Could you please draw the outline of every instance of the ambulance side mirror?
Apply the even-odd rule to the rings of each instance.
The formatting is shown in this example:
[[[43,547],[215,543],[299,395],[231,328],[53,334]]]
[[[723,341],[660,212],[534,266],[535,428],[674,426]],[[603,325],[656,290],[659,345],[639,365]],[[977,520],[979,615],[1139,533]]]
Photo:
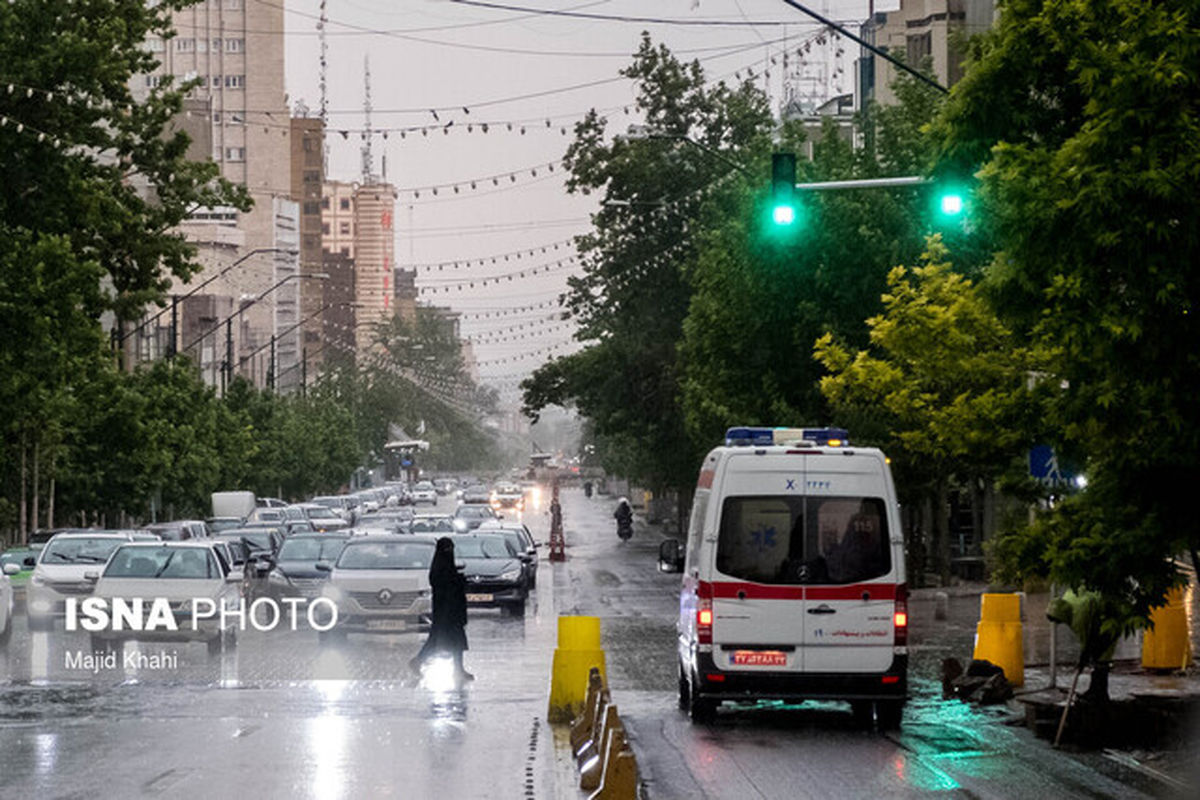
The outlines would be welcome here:
[[[658,568],[660,572],[669,573],[679,573],[683,571],[684,561],[684,549],[682,543],[676,539],[667,539],[660,544]]]

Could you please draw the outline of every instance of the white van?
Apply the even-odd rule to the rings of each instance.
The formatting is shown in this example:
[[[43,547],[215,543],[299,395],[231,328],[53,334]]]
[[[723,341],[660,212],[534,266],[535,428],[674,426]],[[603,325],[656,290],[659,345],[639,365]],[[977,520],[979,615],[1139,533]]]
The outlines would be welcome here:
[[[869,723],[873,709],[881,729],[899,727],[907,690],[907,605],[902,534],[894,486],[886,457],[876,448],[850,447],[845,429],[729,428],[724,444],[707,454],[700,472],[685,547],[675,539],[661,544],[659,566],[665,572],[683,572],[678,629],[679,701],[697,723],[711,718],[722,701],[830,699],[848,701],[861,721]]]

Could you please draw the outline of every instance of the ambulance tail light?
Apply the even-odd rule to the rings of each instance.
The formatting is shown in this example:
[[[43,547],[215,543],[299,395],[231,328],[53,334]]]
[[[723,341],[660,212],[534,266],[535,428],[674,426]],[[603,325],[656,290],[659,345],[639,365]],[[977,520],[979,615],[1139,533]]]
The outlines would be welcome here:
[[[894,612],[894,629],[895,633],[894,644],[899,647],[907,644],[908,621],[907,600],[907,584],[899,584],[896,589]]]
[[[713,607],[711,583],[700,581],[697,591],[697,610],[696,614],[697,640],[699,644],[712,644]]]

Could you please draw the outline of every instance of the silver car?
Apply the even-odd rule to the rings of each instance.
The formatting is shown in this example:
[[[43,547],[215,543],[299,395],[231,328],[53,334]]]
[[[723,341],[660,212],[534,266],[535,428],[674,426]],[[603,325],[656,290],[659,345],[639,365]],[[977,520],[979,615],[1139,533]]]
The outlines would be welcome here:
[[[6,645],[11,636],[13,624],[14,596],[10,576],[17,574],[20,570],[20,565],[13,563],[4,564],[3,570],[0,574],[0,646]]]
[[[61,533],[53,536],[41,551],[27,588],[26,608],[30,632],[52,630],[56,621],[64,618],[66,597],[91,595],[95,585],[84,578],[87,572],[100,570],[114,551],[121,545],[135,541],[157,541],[158,536],[125,532],[109,532],[97,530],[79,533]]]
[[[316,566],[330,575],[322,594],[337,605],[338,622],[335,628],[319,633],[322,641],[338,640],[351,632],[399,632],[419,629],[427,625],[432,603],[428,573],[436,545],[436,537],[416,535],[375,534],[349,539],[335,563],[321,562]],[[329,620],[319,620],[321,625]]]

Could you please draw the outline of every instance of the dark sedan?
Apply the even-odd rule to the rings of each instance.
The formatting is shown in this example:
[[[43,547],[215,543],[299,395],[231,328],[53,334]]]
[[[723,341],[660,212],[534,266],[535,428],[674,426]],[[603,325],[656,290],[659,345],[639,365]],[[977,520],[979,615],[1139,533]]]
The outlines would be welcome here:
[[[321,534],[303,534],[291,536],[284,541],[275,558],[274,565],[268,576],[267,593],[276,600],[286,597],[312,598],[320,595],[323,584],[329,575],[328,571],[317,570],[317,562],[335,562],[351,535],[343,533],[325,533]]]
[[[529,556],[520,552],[501,534],[461,534],[453,537],[455,548],[455,560],[463,564],[467,585],[467,601],[469,607],[496,607],[514,616],[524,616],[529,591],[527,567]]]

